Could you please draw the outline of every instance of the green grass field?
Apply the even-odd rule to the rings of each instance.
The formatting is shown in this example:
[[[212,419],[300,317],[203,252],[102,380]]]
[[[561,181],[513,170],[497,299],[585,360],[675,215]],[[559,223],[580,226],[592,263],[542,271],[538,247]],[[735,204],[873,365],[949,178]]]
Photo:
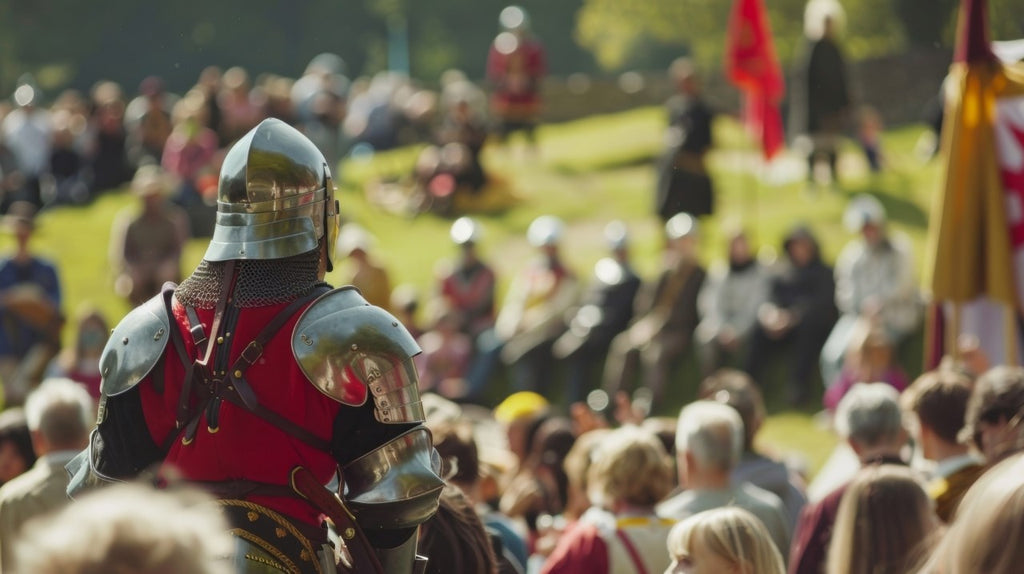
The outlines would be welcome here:
[[[593,264],[605,251],[600,231],[610,219],[622,219],[630,226],[635,264],[645,278],[655,275],[662,230],[652,214],[653,160],[660,151],[664,121],[661,109],[645,108],[624,113],[540,128],[538,155],[525,154],[515,139],[506,147],[490,146],[485,153],[485,167],[511,187],[517,200],[506,209],[477,215],[487,230],[480,249],[494,262],[502,290],[530,252],[523,233],[537,215],[551,213],[563,218],[568,226],[564,244],[568,263],[583,277],[588,277]],[[888,132],[883,143],[889,169],[872,177],[852,143],[844,152],[841,165],[846,174],[840,191],[807,192],[801,178],[777,186],[758,182],[759,156],[736,122],[725,116],[715,124],[716,150],[710,158],[717,192],[717,214],[703,225],[702,254],[708,263],[725,255],[720,229],[723,222],[741,221],[766,250],[777,246],[787,229],[798,221],[809,223],[820,237],[826,259],[832,261],[850,236],[840,223],[847,197],[860,192],[874,193],[887,208],[893,228],[910,236],[919,257],[923,254],[930,198],[937,185],[938,161],[924,166],[913,154],[914,143],[924,127],[908,127]],[[404,216],[384,211],[368,200],[365,190],[378,180],[399,177],[411,171],[417,150],[405,149],[342,165],[338,180],[343,216],[364,226],[376,237],[376,257],[389,268],[393,284],[414,284],[425,297],[430,293],[437,261],[455,255],[447,234],[452,220],[432,215]],[[57,208],[41,215],[36,250],[58,262],[65,295],[65,312],[72,318],[83,305],[98,307],[113,324],[128,310],[127,304],[114,296],[108,250],[111,221],[120,210],[134,208],[134,199],[126,192],[109,193],[85,208]],[[764,429],[763,441],[776,452],[803,452],[812,471],[818,468],[836,440],[814,426],[810,413],[782,410],[771,397],[772,416]],[[200,261],[207,240],[193,239],[186,250],[183,267],[186,274]],[[692,391],[678,390],[669,409],[677,409]],[[346,269],[343,263],[327,280],[341,284]],[[683,366],[688,381],[696,378],[691,360]],[[10,249],[10,238],[4,237],[0,248]],[[798,166],[799,161],[792,156],[784,161]],[[72,329],[67,328],[64,340],[70,340]]]

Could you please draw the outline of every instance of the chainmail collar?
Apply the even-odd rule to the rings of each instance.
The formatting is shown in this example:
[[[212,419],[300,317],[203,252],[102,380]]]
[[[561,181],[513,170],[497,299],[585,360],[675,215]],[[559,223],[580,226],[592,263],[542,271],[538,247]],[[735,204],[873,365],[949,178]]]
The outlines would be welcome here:
[[[317,286],[327,284],[318,279],[319,251],[314,250],[294,257],[269,260],[242,260],[236,262],[237,278],[232,299],[232,305],[239,308],[261,307],[288,302],[308,293]],[[224,274],[226,262],[214,262],[203,259],[192,274],[181,283],[175,292],[176,299],[184,305],[200,309],[215,309],[224,287]]]

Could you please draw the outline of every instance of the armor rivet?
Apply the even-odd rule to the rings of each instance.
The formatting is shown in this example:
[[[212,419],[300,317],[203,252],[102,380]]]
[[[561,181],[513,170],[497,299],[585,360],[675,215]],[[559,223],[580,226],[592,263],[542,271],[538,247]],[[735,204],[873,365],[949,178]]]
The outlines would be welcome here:
[[[102,373],[104,377],[105,376],[109,375],[109,371],[110,371],[109,367],[105,367],[107,368],[104,368]]]
[[[352,344],[351,346],[351,350],[353,351],[357,351],[358,349],[358,345],[356,344]]]
[[[239,251],[239,255],[245,255],[245,251],[244,249],[240,249]]]
[[[228,333],[225,333],[224,338],[226,339],[231,337],[231,333],[230,332],[226,332]]]
[[[259,516],[256,512],[251,511],[247,513],[247,517],[250,522],[255,522],[258,520]]]
[[[208,426],[207,429],[210,435],[211,434],[215,434],[220,431],[219,430],[219,426],[215,427],[212,427]]]
[[[394,327],[398,327],[398,322],[392,322],[392,326]]]
[[[163,336],[164,332],[165,332],[163,328],[162,328],[158,330],[154,336],[154,340],[157,341]]]
[[[343,533],[343,537],[347,540],[352,540],[355,536],[355,532],[354,528],[349,527],[351,528],[346,528]]]
[[[279,538],[283,538],[287,535],[286,534],[285,530],[281,528],[276,528],[275,531],[275,535]]]
[[[183,437],[181,443],[182,441],[182,445],[188,445],[192,443],[193,442],[193,438]]]
[[[223,344],[224,340],[224,338],[225,337],[221,336],[216,339],[217,344]]]
[[[233,372],[235,378],[241,378],[243,373],[242,372],[241,370],[235,370],[234,373]]]
[[[128,337],[124,337],[122,340],[122,342],[125,346],[126,345],[129,343],[129,339]]]

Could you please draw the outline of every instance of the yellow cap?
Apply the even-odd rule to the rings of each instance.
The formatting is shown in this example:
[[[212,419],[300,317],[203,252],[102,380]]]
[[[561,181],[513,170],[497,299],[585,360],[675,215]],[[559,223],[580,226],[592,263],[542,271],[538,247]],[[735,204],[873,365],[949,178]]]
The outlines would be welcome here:
[[[525,418],[531,418],[536,416],[546,410],[549,405],[548,401],[542,396],[534,392],[525,391],[512,394],[499,404],[494,411],[494,416],[497,421],[507,424]]]

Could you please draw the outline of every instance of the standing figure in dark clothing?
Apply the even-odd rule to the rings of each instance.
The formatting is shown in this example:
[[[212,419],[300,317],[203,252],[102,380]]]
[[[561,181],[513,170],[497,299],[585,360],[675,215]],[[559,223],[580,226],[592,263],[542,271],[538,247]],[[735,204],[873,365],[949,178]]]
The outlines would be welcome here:
[[[651,392],[652,404],[659,404],[676,360],[689,348],[699,317],[697,300],[707,274],[697,259],[698,225],[696,219],[681,212],[666,223],[667,242],[662,270],[656,282],[643,290],[637,295],[635,308],[636,318],[629,327],[612,340],[604,371],[604,387],[612,395],[625,391],[636,377],[639,366],[643,368],[643,385]]]
[[[805,15],[805,26],[808,38],[808,45],[804,56],[800,61],[794,81],[793,100],[793,133],[806,135],[810,140],[808,160],[808,181],[814,183],[816,164],[823,159],[827,161],[830,172],[830,184],[835,185],[838,181],[837,164],[840,139],[851,103],[845,60],[837,41],[842,15],[842,7],[833,0],[810,0]]]
[[[127,156],[127,135],[125,129],[125,104],[121,87],[113,82],[101,82],[94,87],[92,92],[93,110],[91,121],[96,135],[92,157],[93,184],[95,191],[100,192],[119,187],[132,178]]]
[[[713,112],[702,99],[697,75],[689,59],[681,58],[672,63],[669,72],[678,92],[667,101],[669,124],[666,136],[666,151],[660,161],[655,201],[655,211],[666,222],[677,213],[684,212],[696,217],[712,214],[714,205],[712,182],[706,170],[705,157],[713,145],[712,134]]]
[[[615,221],[606,226],[604,233],[612,255],[601,259],[594,266],[594,278],[585,295],[580,306],[570,320],[568,329],[554,344],[553,353],[556,358],[566,360],[568,382],[567,397],[570,404],[584,400],[588,392],[597,380],[613,338],[626,328],[633,316],[634,299],[642,283],[633,268],[629,258],[627,229],[621,221]]]
[[[530,141],[534,143],[534,133],[542,103],[540,89],[546,70],[545,52],[541,43],[530,33],[528,16],[525,10],[518,6],[509,6],[502,10],[499,18],[502,29],[490,47],[487,63],[487,77],[493,88],[491,99],[491,110],[498,124],[498,133],[503,140],[513,131],[523,130]]]
[[[835,285],[832,269],[822,261],[817,241],[807,228],[799,227],[790,232],[784,242],[786,259],[778,273],[771,279],[769,299],[758,312],[758,324],[754,332],[746,370],[756,380],[763,380],[760,375],[770,356],[778,354],[780,346],[788,346],[793,354],[789,379],[788,397],[793,404],[803,403],[810,399],[811,380],[822,346],[837,318],[837,312],[834,301]]]

